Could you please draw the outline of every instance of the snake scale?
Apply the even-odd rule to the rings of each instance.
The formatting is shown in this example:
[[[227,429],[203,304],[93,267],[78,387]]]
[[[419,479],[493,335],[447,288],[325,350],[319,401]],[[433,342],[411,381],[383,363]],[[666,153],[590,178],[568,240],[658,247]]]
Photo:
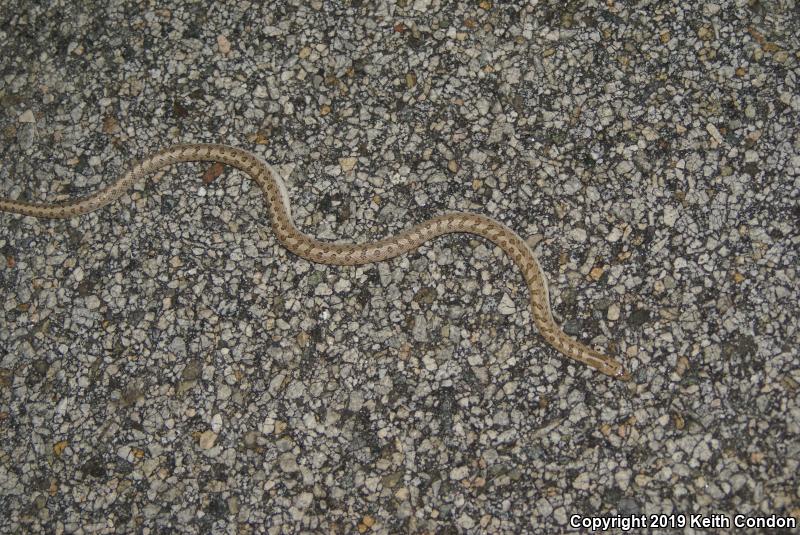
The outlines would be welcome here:
[[[135,164],[120,178],[106,187],[85,197],[65,202],[52,204],[39,204],[0,198],[0,211],[42,218],[72,218],[97,210],[120,198],[135,182],[161,169],[179,162],[218,162],[240,169],[256,182],[265,196],[273,230],[278,241],[287,249],[298,256],[313,262],[329,265],[361,265],[387,260],[414,250],[435,237],[452,233],[468,233],[487,239],[502,249],[520,269],[528,286],[533,320],[543,338],[563,355],[587,365],[606,375],[622,380],[630,380],[631,376],[619,362],[571,338],[562,331],[552,316],[546,279],[532,251],[521,237],[505,225],[488,217],[473,213],[453,212],[440,215],[416,225],[394,236],[367,243],[335,243],[320,241],[302,233],[293,223],[287,191],[280,176],[264,161],[249,151],[221,144],[177,144],[162,150]]]

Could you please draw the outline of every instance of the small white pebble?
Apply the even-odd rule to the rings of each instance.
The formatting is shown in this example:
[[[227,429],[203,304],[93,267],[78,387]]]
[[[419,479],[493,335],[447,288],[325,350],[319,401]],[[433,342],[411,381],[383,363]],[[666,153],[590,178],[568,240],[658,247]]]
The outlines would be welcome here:
[[[516,309],[514,303],[508,295],[504,293],[498,306],[498,309],[501,314],[507,315],[511,315],[515,313]]]

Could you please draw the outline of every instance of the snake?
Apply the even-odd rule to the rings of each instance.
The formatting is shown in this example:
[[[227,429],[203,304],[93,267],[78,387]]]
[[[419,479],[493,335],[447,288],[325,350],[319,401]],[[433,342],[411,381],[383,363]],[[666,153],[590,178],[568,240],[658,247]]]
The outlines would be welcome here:
[[[77,217],[101,209],[123,196],[133,184],[162,169],[180,162],[214,162],[240,169],[259,186],[265,198],[271,225],[277,241],[291,253],[314,263],[339,266],[364,265],[388,260],[413,251],[432,239],[446,234],[466,233],[486,239],[502,249],[521,271],[528,288],[532,320],[543,339],[564,356],[582,363],[607,376],[629,382],[631,375],[620,362],[568,336],[555,321],[551,309],[547,281],[538,261],[527,243],[514,231],[499,221],[480,214],[468,212],[448,212],[419,223],[393,236],[365,243],[344,243],[321,241],[300,231],[293,220],[287,188],[279,174],[265,161],[256,154],[247,150],[224,144],[190,143],[172,145],[136,162],[114,182],[84,197],[57,203],[38,203],[0,198],[0,211],[46,219],[64,219]]]

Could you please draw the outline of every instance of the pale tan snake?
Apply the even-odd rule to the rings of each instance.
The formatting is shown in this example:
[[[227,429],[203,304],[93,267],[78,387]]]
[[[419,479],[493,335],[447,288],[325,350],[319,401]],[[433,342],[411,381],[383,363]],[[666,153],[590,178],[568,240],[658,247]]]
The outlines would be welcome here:
[[[609,376],[628,381],[630,376],[619,362],[572,339],[563,332],[553,319],[546,281],[538,262],[529,247],[519,235],[501,223],[482,215],[462,212],[447,213],[420,223],[394,236],[373,242],[358,244],[344,244],[319,241],[300,232],[293,222],[287,193],[280,176],[264,161],[251,152],[226,145],[212,144],[178,144],[163,150],[137,163],[119,179],[105,188],[85,197],[57,204],[39,204],[0,198],[0,211],[8,212],[42,218],[70,218],[98,210],[119,198],[137,181],[158,170],[176,163],[197,161],[220,162],[240,169],[257,183],[265,195],[273,229],[278,241],[291,252],[310,261],[328,265],[361,265],[387,260],[414,250],[435,237],[451,233],[470,233],[487,239],[501,248],[520,268],[529,289],[533,321],[545,340],[564,355],[587,365]]]

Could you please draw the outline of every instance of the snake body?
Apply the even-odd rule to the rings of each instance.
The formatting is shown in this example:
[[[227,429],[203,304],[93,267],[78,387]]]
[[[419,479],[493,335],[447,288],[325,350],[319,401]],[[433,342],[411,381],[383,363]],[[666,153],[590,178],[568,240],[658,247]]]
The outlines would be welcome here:
[[[329,265],[361,265],[387,260],[414,250],[435,237],[452,233],[468,233],[485,238],[501,248],[521,270],[529,290],[533,321],[544,339],[565,356],[585,364],[608,376],[629,381],[630,376],[619,362],[567,336],[553,319],[546,281],[538,262],[525,241],[511,229],[496,220],[474,213],[454,212],[443,214],[416,225],[394,236],[367,243],[338,243],[324,242],[304,234],[296,227],[292,218],[286,189],[280,177],[267,163],[249,151],[221,144],[177,144],[162,150],[135,164],[120,178],[108,186],[83,198],[55,204],[39,204],[0,198],[0,211],[42,218],[62,219],[75,217],[100,209],[122,196],[135,182],[156,171],[179,162],[219,162],[240,169],[256,182],[265,196],[273,229],[278,241],[291,252],[309,261]]]

